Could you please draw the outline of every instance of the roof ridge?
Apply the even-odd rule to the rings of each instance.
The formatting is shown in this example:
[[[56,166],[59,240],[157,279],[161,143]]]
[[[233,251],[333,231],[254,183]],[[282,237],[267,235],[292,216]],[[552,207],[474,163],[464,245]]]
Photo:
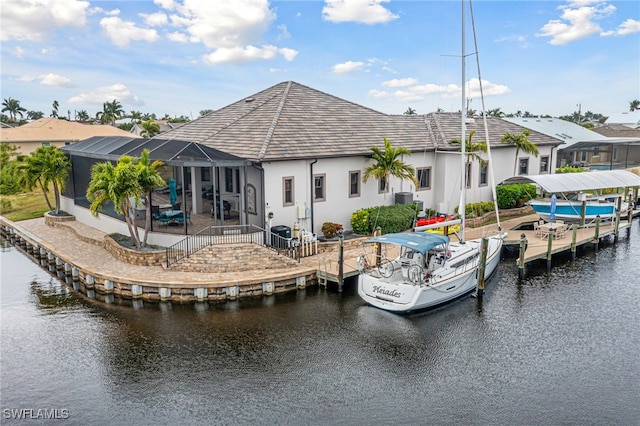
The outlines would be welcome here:
[[[258,159],[262,160],[266,154],[266,152],[280,117],[288,96],[290,89],[292,85],[292,81],[289,81],[282,95],[282,98],[279,104],[270,126],[267,132],[267,134],[263,142],[260,150],[258,154]]]
[[[276,92],[267,98],[266,98],[264,102],[256,104],[253,108],[249,109],[246,113],[239,116],[235,118],[219,128],[208,137],[202,140],[201,143],[203,143],[215,137],[219,133],[228,128],[232,125],[240,120],[268,103],[280,94]],[[214,112],[221,111],[227,109],[236,104],[241,102],[245,102],[249,99],[253,98],[253,94],[252,96],[246,97],[238,101],[224,107]]]

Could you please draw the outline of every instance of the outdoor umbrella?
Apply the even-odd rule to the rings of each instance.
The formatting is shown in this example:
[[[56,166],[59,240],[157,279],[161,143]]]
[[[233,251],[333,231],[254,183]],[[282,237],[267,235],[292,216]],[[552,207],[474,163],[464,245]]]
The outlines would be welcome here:
[[[555,194],[553,194],[551,198],[550,211],[549,217],[551,221],[555,220],[556,214],[556,207],[557,199]]]
[[[175,204],[177,200],[177,194],[176,183],[174,178],[170,178],[168,182],[169,190],[169,192],[170,204],[175,205]]]

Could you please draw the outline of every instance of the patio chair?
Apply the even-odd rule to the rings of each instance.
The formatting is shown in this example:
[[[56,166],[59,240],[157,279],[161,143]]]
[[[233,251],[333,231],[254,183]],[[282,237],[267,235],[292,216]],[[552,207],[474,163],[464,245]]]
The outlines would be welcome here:
[[[177,202],[172,205],[172,210],[180,210],[181,208],[181,202]]]

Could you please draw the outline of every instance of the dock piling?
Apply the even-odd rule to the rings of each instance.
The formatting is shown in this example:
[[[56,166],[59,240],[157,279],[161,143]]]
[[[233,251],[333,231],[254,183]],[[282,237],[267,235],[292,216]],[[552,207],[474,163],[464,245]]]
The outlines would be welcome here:
[[[341,294],[343,290],[343,286],[344,264],[343,266],[344,260],[344,235],[342,230],[338,230],[339,249],[338,272],[338,290]]]
[[[518,264],[518,275],[520,281],[524,278],[525,254],[527,243],[526,236],[523,232],[521,235],[520,242],[520,246]]]
[[[594,247],[595,251],[598,251],[599,240],[600,222],[600,215],[596,216],[595,230],[594,239]]]
[[[483,237],[481,243],[481,254],[479,272],[477,281],[477,285],[476,296],[480,299],[482,299],[485,285],[485,275],[486,263],[488,247],[488,238]]]
[[[549,272],[551,268],[552,250],[553,237],[553,233],[549,231],[548,238],[546,259],[547,263],[547,271]]]
[[[575,261],[576,257],[577,239],[577,234],[578,228],[575,224],[573,225],[572,226],[572,232],[571,253],[571,261]]]

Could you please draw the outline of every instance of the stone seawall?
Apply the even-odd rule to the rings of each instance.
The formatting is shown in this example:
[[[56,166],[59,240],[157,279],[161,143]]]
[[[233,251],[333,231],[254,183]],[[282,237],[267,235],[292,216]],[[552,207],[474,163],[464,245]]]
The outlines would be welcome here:
[[[108,303],[137,302],[172,302],[176,303],[219,302],[231,301],[244,298],[269,296],[282,293],[299,291],[317,283],[316,268],[302,267],[277,272],[267,277],[240,271],[237,276],[175,272],[161,266],[160,256],[164,259],[164,251],[153,253],[146,253],[146,261],[129,253],[135,251],[124,248],[108,236],[100,241],[99,235],[84,235],[68,224],[74,219],[56,220],[45,218],[47,225],[58,229],[84,243],[93,245],[105,251],[103,256],[112,256],[123,265],[117,273],[104,273],[100,264],[84,264],[71,254],[65,253],[65,247],[51,243],[43,237],[0,216],[0,234],[19,250],[75,290],[91,299]],[[131,268],[126,267],[128,261],[135,261],[135,266]]]

